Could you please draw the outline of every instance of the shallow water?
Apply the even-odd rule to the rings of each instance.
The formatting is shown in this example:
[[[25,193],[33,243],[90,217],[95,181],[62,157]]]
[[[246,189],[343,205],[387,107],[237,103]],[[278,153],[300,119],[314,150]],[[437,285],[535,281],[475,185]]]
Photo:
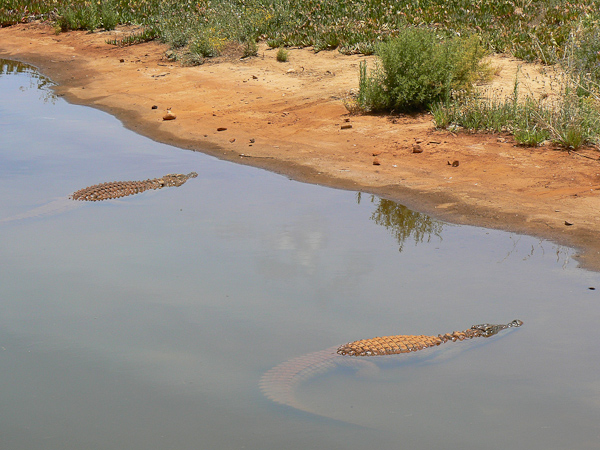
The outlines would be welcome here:
[[[0,446],[1,450],[140,449],[453,449],[597,449],[600,435],[597,423],[600,416],[600,275],[577,268],[570,249],[529,237],[471,227],[448,225],[377,197],[298,183],[279,175],[156,143],[124,129],[114,117],[92,109],[71,105],[51,95],[45,79],[23,66],[20,72],[3,60],[0,81],[0,219],[22,216],[57,199],[55,211],[0,224]],[[341,368],[317,375],[297,387],[296,395],[311,413],[276,404],[263,397],[258,384],[263,373],[285,360],[357,339],[392,334],[436,334],[463,329],[480,322],[507,322],[517,317],[525,322],[523,327],[492,338],[445,345],[435,350],[377,360],[374,370]],[[81,188],[105,181],[145,179],[193,171],[200,175],[180,187],[152,191],[114,201],[77,204],[77,208],[63,208],[65,197]]]

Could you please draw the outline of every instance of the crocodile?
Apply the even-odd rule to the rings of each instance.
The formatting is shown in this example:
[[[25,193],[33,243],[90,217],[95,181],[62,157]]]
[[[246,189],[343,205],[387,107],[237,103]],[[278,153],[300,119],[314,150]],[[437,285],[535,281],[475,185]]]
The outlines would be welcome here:
[[[273,368],[265,373],[260,380],[260,387],[264,395],[274,402],[312,414],[316,414],[301,403],[295,396],[295,388],[301,383],[319,374],[325,373],[339,365],[344,365],[351,361],[362,360],[362,357],[369,357],[391,355],[414,352],[428,348],[438,346],[449,341],[453,342],[462,341],[479,337],[491,337],[506,329],[519,327],[524,323],[517,319],[505,324],[485,324],[475,325],[466,330],[432,336],[420,335],[402,335],[378,337],[350,342],[345,344],[291,359]]]
[[[70,198],[73,200],[86,201],[100,201],[119,198],[137,194],[149,190],[154,190],[166,187],[177,187],[183,185],[187,180],[198,176],[197,172],[192,172],[186,175],[182,174],[168,174],[160,178],[149,179],[141,181],[122,181],[110,182],[98,184],[81,189],[73,193]]]
[[[160,178],[149,179],[140,181],[117,181],[98,184],[81,189],[76,191],[68,197],[62,197],[44,205],[21,214],[0,220],[0,223],[5,223],[32,218],[52,215],[79,207],[78,201],[99,201],[115,199],[137,194],[149,190],[154,190],[166,187],[178,187],[184,184],[187,180],[199,176],[195,171],[188,174],[168,174]]]

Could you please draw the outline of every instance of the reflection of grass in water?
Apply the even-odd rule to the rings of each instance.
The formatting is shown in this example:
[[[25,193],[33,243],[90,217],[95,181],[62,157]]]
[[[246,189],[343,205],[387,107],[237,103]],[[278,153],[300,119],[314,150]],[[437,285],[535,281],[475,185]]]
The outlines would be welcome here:
[[[42,93],[41,97],[44,102],[48,101],[53,102],[57,99],[56,94],[49,88],[55,85],[50,79],[40,74],[35,67],[15,61],[3,59],[0,58],[0,77],[4,75],[25,74],[29,75],[29,88],[24,86],[20,89],[39,89]]]
[[[433,235],[441,239],[441,233],[443,226],[442,222],[435,220],[424,214],[413,211],[406,207],[393,201],[380,198],[371,218],[377,225],[381,225],[391,232],[400,245],[399,251],[403,250],[404,244],[408,238],[414,239],[415,244],[430,241]],[[370,200],[373,204],[376,198],[375,196],[371,196]],[[360,203],[361,197],[360,192],[357,197],[357,202]]]

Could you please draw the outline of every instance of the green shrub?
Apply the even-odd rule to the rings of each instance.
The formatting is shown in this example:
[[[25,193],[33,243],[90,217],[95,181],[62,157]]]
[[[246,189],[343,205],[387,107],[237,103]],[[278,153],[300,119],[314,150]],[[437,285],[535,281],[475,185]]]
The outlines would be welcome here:
[[[282,62],[287,62],[289,58],[288,52],[285,48],[281,47],[280,47],[277,53],[276,57],[277,61]]]
[[[378,63],[369,76],[366,72],[366,65],[361,65],[359,92],[359,102],[366,111],[408,111],[423,110],[436,102],[448,97],[452,90],[463,89],[470,89],[472,84],[483,71],[481,60],[485,54],[476,37],[465,39],[458,37],[440,38],[433,29],[409,28],[400,32],[397,38],[378,45],[376,53],[379,58]]]

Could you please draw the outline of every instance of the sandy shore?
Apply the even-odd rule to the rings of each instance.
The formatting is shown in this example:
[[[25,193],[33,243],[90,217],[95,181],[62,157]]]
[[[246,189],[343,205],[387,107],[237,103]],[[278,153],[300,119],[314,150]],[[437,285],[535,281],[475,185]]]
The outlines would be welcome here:
[[[233,55],[195,67],[183,67],[164,58],[166,47],[154,42],[121,48],[104,43],[124,30],[94,33],[72,32],[56,35],[50,25],[26,24],[0,29],[0,57],[31,63],[57,83],[56,92],[71,102],[99,108],[119,118],[128,128],[161,142],[211,154],[238,163],[263,167],[302,181],[377,194],[451,222],[483,226],[539,236],[581,249],[580,263],[589,269],[600,270],[600,153],[594,147],[571,153],[550,145],[537,148],[518,147],[511,137],[488,134],[455,134],[435,129],[430,115],[402,116],[351,116],[341,100],[358,85],[358,65],[367,58],[330,52],[313,53],[310,49],[290,49],[288,63],[277,63],[274,50],[261,46],[257,57],[241,60]],[[499,68],[491,85],[511,90],[519,62],[508,58],[495,58],[493,64]],[[523,89],[541,90],[538,67],[522,66]],[[177,116],[176,120],[163,121],[167,108]],[[413,152],[416,145],[422,152]]]

